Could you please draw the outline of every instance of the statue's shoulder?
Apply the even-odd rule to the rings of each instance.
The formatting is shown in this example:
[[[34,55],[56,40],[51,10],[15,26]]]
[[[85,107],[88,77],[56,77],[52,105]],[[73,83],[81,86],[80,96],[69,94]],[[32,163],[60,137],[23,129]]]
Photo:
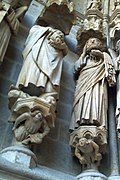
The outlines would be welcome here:
[[[29,34],[32,34],[36,32],[36,33],[39,32],[44,32],[48,30],[49,28],[50,27],[45,27],[38,25],[34,25],[30,30]]]

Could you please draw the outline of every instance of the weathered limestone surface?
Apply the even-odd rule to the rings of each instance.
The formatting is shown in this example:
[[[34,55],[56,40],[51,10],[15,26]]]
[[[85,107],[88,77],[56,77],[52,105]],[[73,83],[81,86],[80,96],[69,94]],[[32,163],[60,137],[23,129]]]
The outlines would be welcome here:
[[[48,136],[43,142],[40,147],[32,147],[33,151],[37,155],[38,163],[47,167],[52,168],[64,172],[77,175],[80,171],[77,161],[73,159],[71,155],[71,151],[69,145],[69,132],[68,132],[71,115],[73,99],[74,90],[75,86],[73,78],[73,66],[75,61],[77,60],[78,56],[71,52],[68,52],[68,54],[65,58],[63,62],[63,71],[61,79],[60,95],[60,99],[57,106],[57,118],[55,124],[55,128],[53,128]],[[7,96],[9,90],[10,84],[15,84],[17,80],[20,70],[22,66],[22,57],[21,53],[24,47],[24,43],[26,38],[28,34],[28,29],[22,26],[19,31],[19,36],[15,37],[12,37],[6,54],[5,59],[0,69],[0,74],[1,84],[0,89],[1,99],[0,103],[1,111],[0,109],[1,115],[1,131],[2,135],[1,140],[1,149],[12,145],[13,136],[12,131],[12,125],[8,125],[7,121],[11,112],[5,110],[9,108],[7,104],[8,103]],[[67,162],[65,164],[64,158]],[[5,126],[7,128],[4,130]]]
[[[55,124],[56,128],[53,128],[49,135],[47,136],[39,147],[32,146],[32,150],[37,156],[37,158],[41,165],[44,165],[34,169],[35,170],[22,169],[18,167],[13,166],[7,162],[0,160],[0,172],[2,178],[7,179],[10,177],[13,179],[47,179],[56,179],[57,176],[59,180],[60,179],[76,179],[73,177],[81,173],[81,168],[77,159],[72,157],[71,152],[69,145],[69,134],[68,132],[72,109],[73,99],[75,87],[75,83],[73,79],[73,69],[74,63],[79,57],[70,51],[66,57],[65,57],[63,65],[63,72],[61,82],[60,99],[57,106],[57,118]],[[15,85],[20,71],[22,66],[22,57],[21,52],[22,52],[25,40],[28,34],[28,29],[22,26],[21,25],[19,32],[19,37],[12,37],[3,63],[0,68],[0,148],[1,150],[13,144],[12,126],[8,124],[7,120],[8,120],[10,113],[8,109],[8,102],[7,93],[8,95],[10,85],[13,84]],[[115,130],[116,128],[114,116],[115,113],[114,108],[115,101],[112,100],[115,98],[115,88],[112,92],[110,89],[109,106],[109,138],[110,150],[108,150],[108,154],[104,155],[99,170],[108,177],[112,172],[114,176],[111,176],[111,180],[115,179],[119,179],[118,174],[119,169],[117,151],[116,134]],[[76,50],[76,42],[75,35],[77,26],[75,27],[75,31],[73,30],[70,36],[66,37],[66,40],[69,45],[71,50],[75,52]],[[74,1],[76,10],[84,14],[87,7],[87,1]],[[98,177],[97,171],[93,173],[86,174],[88,180],[88,175],[93,178]],[[81,174],[78,178],[85,178],[85,175]],[[99,174],[103,180],[107,178],[102,175],[103,174]],[[32,25],[33,22],[29,20],[28,24]],[[28,17],[33,18],[29,12]],[[8,172],[10,171],[11,173],[6,173],[5,170],[6,168]],[[65,172],[66,175],[59,172],[58,171]],[[21,177],[24,173],[25,177]],[[58,170],[57,172],[51,169]],[[69,175],[66,174],[73,174],[73,176]],[[117,145],[120,146],[120,143]],[[1,165],[2,163],[5,165]],[[110,2],[113,3],[113,1]],[[112,7],[109,8],[112,9]]]

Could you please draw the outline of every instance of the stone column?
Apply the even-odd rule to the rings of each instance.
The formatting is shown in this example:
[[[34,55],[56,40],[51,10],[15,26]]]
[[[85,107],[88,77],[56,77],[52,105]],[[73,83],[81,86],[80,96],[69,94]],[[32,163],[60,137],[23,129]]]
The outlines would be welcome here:
[[[110,87],[109,92],[109,109],[108,113],[109,117],[109,149],[110,153],[109,158],[110,160],[111,174],[109,178],[111,180],[115,180],[120,179],[119,173],[119,169],[118,158],[119,157],[118,152],[117,138],[116,129],[116,120],[115,115],[116,117],[115,112],[115,99],[116,101],[115,92],[116,92],[115,89],[111,89]]]

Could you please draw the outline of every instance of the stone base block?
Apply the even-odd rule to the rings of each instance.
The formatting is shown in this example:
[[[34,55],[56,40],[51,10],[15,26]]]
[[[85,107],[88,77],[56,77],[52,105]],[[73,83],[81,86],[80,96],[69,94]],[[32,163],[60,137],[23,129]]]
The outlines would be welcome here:
[[[12,163],[18,164],[19,165],[23,167],[23,166],[27,168],[35,168],[37,165],[37,159],[34,153],[25,146],[21,145],[22,146],[12,146],[5,149],[1,151],[1,156],[7,160],[8,161]]]
[[[77,177],[78,180],[107,180],[108,178],[104,175],[95,170],[87,170],[85,171],[84,171],[79,175]]]

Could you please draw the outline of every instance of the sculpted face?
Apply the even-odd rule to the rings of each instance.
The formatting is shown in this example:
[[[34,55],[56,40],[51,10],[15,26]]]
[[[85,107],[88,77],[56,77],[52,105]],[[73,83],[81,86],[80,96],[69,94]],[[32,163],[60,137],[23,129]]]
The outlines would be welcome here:
[[[34,119],[34,121],[38,122],[36,121],[42,121],[43,117],[41,112],[38,110],[34,110],[36,111],[32,112],[32,114],[31,114]]]
[[[79,140],[79,144],[82,148],[83,147],[88,144],[88,140],[86,138],[82,138]]]
[[[87,41],[86,46],[86,51],[91,51],[93,49],[100,49],[100,51],[102,47],[103,49],[103,44],[102,43],[99,39],[95,38],[91,38]]]

